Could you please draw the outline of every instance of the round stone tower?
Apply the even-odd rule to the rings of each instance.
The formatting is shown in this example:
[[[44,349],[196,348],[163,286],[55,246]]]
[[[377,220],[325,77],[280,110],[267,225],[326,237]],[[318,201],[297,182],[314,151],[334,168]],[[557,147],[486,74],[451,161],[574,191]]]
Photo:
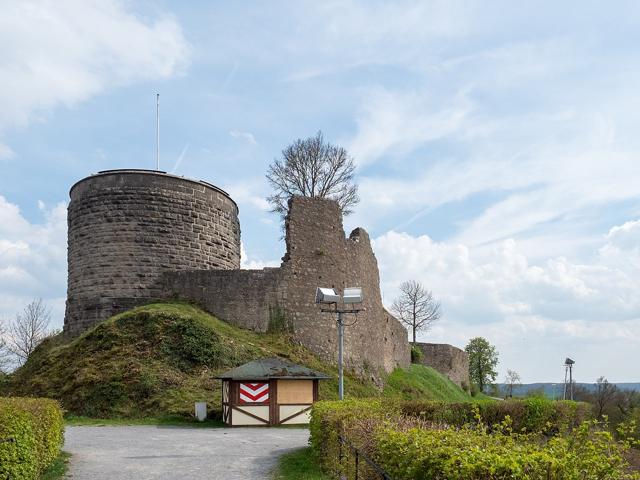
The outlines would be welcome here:
[[[68,211],[68,288],[64,330],[70,334],[78,334],[97,322],[129,308],[161,297],[160,277],[164,271],[220,269],[238,269],[240,265],[240,228],[238,218],[238,207],[225,191],[205,182],[187,179],[157,171],[128,169],[103,171],[83,179],[71,187]]]

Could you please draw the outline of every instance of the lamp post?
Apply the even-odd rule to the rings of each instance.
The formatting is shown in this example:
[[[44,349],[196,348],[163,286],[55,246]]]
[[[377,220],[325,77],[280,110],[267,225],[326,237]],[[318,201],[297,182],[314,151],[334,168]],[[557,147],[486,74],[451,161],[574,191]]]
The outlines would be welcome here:
[[[344,344],[344,315],[350,313],[357,313],[363,309],[355,308],[338,308],[338,304],[342,298],[343,304],[348,305],[358,304],[362,302],[362,289],[358,287],[349,288],[345,288],[342,297],[332,288],[324,288],[318,287],[316,291],[316,304],[333,305],[334,308],[324,308],[320,310],[323,312],[335,313],[337,316],[338,338],[338,367],[339,383],[338,387],[339,399],[343,401],[344,395],[344,383],[343,366]]]

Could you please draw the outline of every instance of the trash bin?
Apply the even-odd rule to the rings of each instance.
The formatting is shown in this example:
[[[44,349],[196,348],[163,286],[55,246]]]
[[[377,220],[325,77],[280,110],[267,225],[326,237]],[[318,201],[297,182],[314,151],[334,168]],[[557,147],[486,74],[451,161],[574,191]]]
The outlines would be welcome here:
[[[195,405],[195,416],[198,420],[199,421],[205,421],[207,417],[207,403],[205,402],[196,402]]]

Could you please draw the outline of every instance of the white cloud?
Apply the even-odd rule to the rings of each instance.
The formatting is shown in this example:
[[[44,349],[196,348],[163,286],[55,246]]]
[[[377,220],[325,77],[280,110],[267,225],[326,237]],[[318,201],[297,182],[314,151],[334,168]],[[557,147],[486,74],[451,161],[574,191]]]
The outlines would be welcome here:
[[[253,134],[249,132],[245,132],[236,130],[233,130],[229,132],[230,137],[241,139],[253,145],[257,145],[257,142]]]
[[[8,146],[2,143],[0,143],[0,160],[4,160],[11,159],[15,157],[15,152]]]
[[[34,298],[42,298],[53,310],[55,327],[61,327],[64,313],[64,300],[66,289],[66,275],[67,271],[66,258],[66,205],[61,203],[49,208],[40,202],[42,221],[37,223],[30,223],[22,214],[17,206],[0,195],[0,318],[12,317]]]
[[[559,256],[534,265],[520,249],[516,241],[508,239],[488,250],[475,248],[456,242],[435,242],[426,235],[416,236],[390,231],[374,240],[374,246],[379,262],[385,302],[389,305],[397,294],[399,284],[406,279],[418,279],[441,300],[445,314],[442,322],[426,338],[464,346],[471,336],[482,335],[498,345],[506,360],[506,367],[513,368],[515,363],[531,377],[544,370],[534,363],[535,367],[527,366],[533,359],[522,349],[522,339],[556,357],[552,360],[557,363],[569,350],[580,351],[581,360],[590,366],[583,372],[593,377],[614,372],[615,365],[607,359],[610,351],[621,348],[627,354],[640,347],[640,284],[636,281],[640,272],[638,248],[640,236],[639,222],[628,222],[621,226],[612,228],[605,240],[605,244],[594,256],[590,263],[578,264]],[[581,344],[594,344],[590,348],[599,352],[599,360],[584,358]],[[620,262],[620,250],[612,254],[614,248],[623,250],[626,262]],[[633,379],[633,369],[627,369],[622,375]],[[626,235],[635,235],[635,240],[629,240]],[[555,347],[547,349],[546,342]]]
[[[276,267],[280,266],[280,261],[272,260],[264,260],[248,255],[245,249],[244,245],[241,241],[241,269],[261,269],[269,267]]]
[[[224,184],[224,188],[237,203],[242,207],[246,205],[250,206],[253,208],[266,212],[270,210],[270,206],[266,199],[266,195],[261,195],[261,190],[264,189],[264,183],[262,180],[254,179],[247,179],[241,182]]]
[[[462,92],[449,100],[446,105],[441,105],[433,96],[425,93],[407,92],[397,93],[382,89],[375,89],[364,93],[362,103],[362,110],[357,119],[358,130],[356,135],[351,141],[348,149],[355,158],[359,166],[366,165],[391,152],[395,154],[411,152],[417,146],[446,136],[460,129],[465,118],[472,108],[471,103]]]
[[[181,71],[189,60],[189,47],[176,20],[167,15],[144,19],[131,11],[127,2],[116,0],[67,0],[58,2],[43,0],[37,1],[5,2],[0,20],[0,103],[3,107],[0,111],[0,131],[13,127],[22,127],[58,106],[71,106],[108,89],[138,81],[169,77]]]

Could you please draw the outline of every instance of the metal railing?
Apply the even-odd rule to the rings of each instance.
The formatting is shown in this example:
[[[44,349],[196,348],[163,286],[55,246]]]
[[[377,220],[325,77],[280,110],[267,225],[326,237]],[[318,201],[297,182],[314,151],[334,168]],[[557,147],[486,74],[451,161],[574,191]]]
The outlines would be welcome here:
[[[363,452],[354,446],[343,436],[339,434],[340,452],[340,465],[345,468],[340,480],[368,480],[372,478],[387,480],[394,480],[385,471]],[[351,455],[353,458],[353,477],[348,477],[351,472],[350,461]]]

